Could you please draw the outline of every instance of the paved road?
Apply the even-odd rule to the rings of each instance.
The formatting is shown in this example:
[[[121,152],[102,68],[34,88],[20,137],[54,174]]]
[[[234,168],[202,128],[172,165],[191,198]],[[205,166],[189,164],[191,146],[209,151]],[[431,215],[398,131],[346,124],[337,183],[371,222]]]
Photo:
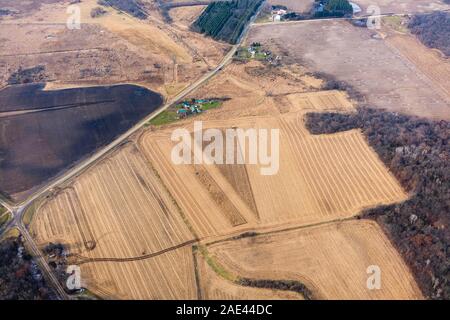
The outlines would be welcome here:
[[[90,166],[112,150],[119,146],[133,134],[139,130],[149,121],[178,101],[182,99],[207,81],[222,69],[232,58],[240,44],[238,43],[232,47],[228,54],[224,58],[220,64],[214,69],[186,88],[179,94],[167,102],[164,106],[141,121],[135,126],[120,136],[110,144],[80,164],[37,192],[20,204],[12,205],[6,202],[0,200],[0,204],[4,206],[12,214],[12,218],[0,232],[5,231],[16,226],[23,236],[27,246],[32,252],[46,279],[51,282],[61,299],[68,299],[69,297],[65,292],[61,285],[51,270],[41,252],[27,230],[22,221],[23,215],[29,205],[35,200],[46,193],[53,188],[78,174],[82,171]]]

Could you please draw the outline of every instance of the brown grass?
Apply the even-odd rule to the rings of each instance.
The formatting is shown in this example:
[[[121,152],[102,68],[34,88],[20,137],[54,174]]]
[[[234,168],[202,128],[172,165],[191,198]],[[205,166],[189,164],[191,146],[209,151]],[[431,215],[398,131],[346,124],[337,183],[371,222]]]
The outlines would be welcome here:
[[[30,15],[9,19],[0,30],[0,37],[2,41],[2,53],[0,57],[0,67],[4,67],[5,72],[0,75],[0,87],[6,84],[9,75],[20,67],[29,68],[38,65],[45,65],[49,81],[54,82],[53,87],[78,86],[112,83],[137,83],[160,92],[167,97],[173,96],[221,61],[230,46],[226,44],[220,43],[184,28],[164,24],[152,10],[148,20],[140,20],[106,7],[107,14],[96,18],[90,16],[91,9],[98,6],[97,0],[86,0],[77,4],[81,9],[81,30],[70,30],[66,27],[67,15],[67,3],[58,3],[44,4]]]

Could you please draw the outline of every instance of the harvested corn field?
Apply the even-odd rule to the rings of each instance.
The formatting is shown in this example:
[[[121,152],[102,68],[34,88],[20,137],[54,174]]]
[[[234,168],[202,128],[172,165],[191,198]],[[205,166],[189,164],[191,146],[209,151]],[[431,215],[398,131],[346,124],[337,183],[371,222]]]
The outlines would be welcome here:
[[[278,174],[269,176],[261,176],[258,166],[248,166],[248,173],[262,223],[284,223],[289,221],[307,224],[353,216],[358,214],[363,208],[405,200],[407,196],[393,177],[386,169],[375,153],[368,146],[360,132],[355,130],[333,135],[312,136],[303,128],[303,118],[299,115],[281,117],[276,123],[264,125],[280,129],[280,168]]]
[[[301,93],[296,93],[287,95],[288,100],[293,107],[293,110],[303,111],[323,111],[327,110],[346,111],[350,111],[354,110],[353,104],[349,101],[344,92],[335,90],[328,91],[311,92]]]
[[[270,277],[274,280],[296,280],[302,282],[311,290],[316,298],[329,299],[421,299],[422,295],[408,269],[397,252],[392,246],[377,224],[367,220],[355,220],[346,222],[329,224],[322,226],[244,238],[236,241],[226,241],[208,246],[208,251],[229,271],[248,277],[263,279]],[[376,290],[369,290],[367,286],[368,273],[367,268],[374,265],[379,267],[381,271],[381,288]]]
[[[297,300],[303,298],[301,295],[293,292],[269,289],[257,288],[249,287],[236,284],[219,276],[206,262],[200,254],[196,255],[200,286],[201,298],[208,300],[214,299],[223,300],[266,300],[271,299]]]
[[[176,26],[184,29],[188,29],[191,25],[198,17],[206,7],[206,5],[198,5],[196,6],[192,6],[176,7],[171,9],[169,13],[171,18],[172,18],[173,22]]]

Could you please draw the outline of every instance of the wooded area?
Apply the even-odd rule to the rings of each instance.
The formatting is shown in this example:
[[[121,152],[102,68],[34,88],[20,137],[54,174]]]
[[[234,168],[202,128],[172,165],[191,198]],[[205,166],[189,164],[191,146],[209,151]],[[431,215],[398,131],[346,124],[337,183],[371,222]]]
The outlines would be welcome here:
[[[316,0],[314,6],[313,13],[314,11],[314,17],[336,17],[351,16],[353,12],[353,9],[348,0]]]
[[[20,239],[18,238],[11,238],[0,242],[0,300],[29,300],[54,299],[55,295],[52,290],[47,285],[40,271],[37,266],[33,261],[31,256],[27,253]]]
[[[411,268],[424,294],[433,299],[450,299],[450,255],[448,249],[450,240],[450,145],[450,123],[446,121],[432,121],[421,118],[367,108],[359,108],[356,114],[316,113],[308,114],[306,125],[313,134],[333,133],[358,128],[362,130],[369,143],[376,151],[382,160],[398,179],[404,188],[412,194],[409,200],[398,204],[367,210],[363,215],[374,219],[382,225]]]

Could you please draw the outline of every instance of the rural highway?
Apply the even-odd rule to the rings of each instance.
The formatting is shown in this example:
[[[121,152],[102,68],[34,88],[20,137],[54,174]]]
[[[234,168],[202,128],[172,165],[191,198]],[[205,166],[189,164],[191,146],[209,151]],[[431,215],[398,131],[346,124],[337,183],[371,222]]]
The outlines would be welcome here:
[[[223,69],[232,59],[242,42],[245,38],[249,28],[253,23],[266,1],[263,1],[260,6],[243,31],[237,43],[232,46],[230,50],[216,67],[188,86],[173,98],[167,101],[165,105],[142,120],[137,124],[126,132],[121,135],[108,145],[73,168],[46,185],[22,202],[17,204],[13,204],[0,198],[0,205],[4,206],[11,214],[12,218],[4,227],[0,229],[0,235],[5,231],[12,228],[17,228],[22,235],[26,245],[31,251],[44,276],[50,283],[61,299],[70,299],[46,261],[44,256],[29,233],[26,227],[23,223],[23,216],[27,209],[35,200],[44,195],[57,186],[63,183],[82,172],[94,163],[129,139],[129,137],[144,127],[149,121],[157,116],[174,104],[182,99],[204,84]]]

